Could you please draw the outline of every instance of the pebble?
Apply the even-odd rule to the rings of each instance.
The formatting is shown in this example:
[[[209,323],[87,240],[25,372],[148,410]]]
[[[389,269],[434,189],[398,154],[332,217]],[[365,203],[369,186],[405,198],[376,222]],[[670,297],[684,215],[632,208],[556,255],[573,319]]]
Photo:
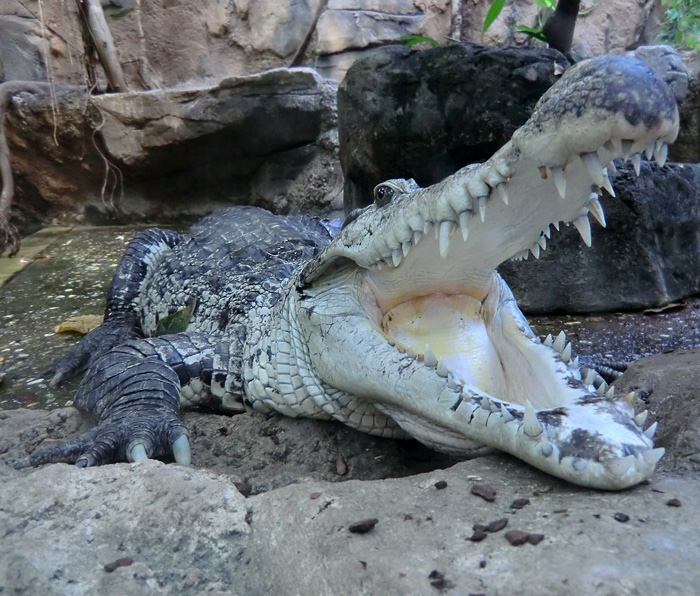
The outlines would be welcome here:
[[[624,523],[628,522],[630,519],[629,515],[620,512],[616,512],[613,516],[615,520],[619,522]]]
[[[527,543],[534,545],[538,544],[545,538],[544,534],[537,534],[516,530],[510,530],[504,535],[512,546],[520,546]]]
[[[680,500],[676,498],[672,498],[666,502],[666,505],[672,507],[681,507],[681,502]]]
[[[434,484],[435,488],[439,490],[444,489],[448,486],[446,481],[444,480],[439,480]]]
[[[124,557],[116,560],[110,563],[104,565],[103,567],[106,572],[111,573],[117,569],[117,568],[122,567],[130,566],[135,561],[129,557]]]
[[[518,498],[513,501],[510,506],[513,509],[522,509],[526,506],[530,504],[530,500],[527,498]]]
[[[352,533],[362,534],[370,532],[375,527],[379,520],[375,518],[370,518],[353,523],[348,526],[348,530]]]
[[[471,488],[471,493],[482,498],[488,502],[494,502],[497,493],[493,488],[488,485],[484,484],[474,484]]]

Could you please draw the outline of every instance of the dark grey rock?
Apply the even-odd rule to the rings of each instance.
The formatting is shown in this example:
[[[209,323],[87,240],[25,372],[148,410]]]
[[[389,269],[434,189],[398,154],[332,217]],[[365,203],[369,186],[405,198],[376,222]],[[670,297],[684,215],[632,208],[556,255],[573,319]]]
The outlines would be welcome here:
[[[630,165],[621,167],[612,180],[618,198],[613,198],[606,194],[601,200],[606,216],[607,228],[603,228],[591,218],[593,246],[587,249],[573,226],[561,227],[561,233],[554,232],[546,250],[538,261],[531,257],[527,261],[503,263],[498,269],[510,286],[521,308],[528,313],[563,312],[588,312],[637,309],[658,306],[689,296],[700,291],[700,166],[688,164],[669,164],[660,169],[655,163],[643,161],[639,179]]]
[[[469,163],[484,161],[509,140],[514,130],[526,121],[540,96],[555,82],[554,64],[568,65],[566,58],[553,49],[484,48],[476,45],[455,43],[444,47],[421,51],[395,46],[377,50],[351,67],[339,88],[338,96],[340,156],[346,178],[344,203],[346,211],[369,204],[373,187],[380,182],[392,178],[414,178],[422,187],[434,183]]]

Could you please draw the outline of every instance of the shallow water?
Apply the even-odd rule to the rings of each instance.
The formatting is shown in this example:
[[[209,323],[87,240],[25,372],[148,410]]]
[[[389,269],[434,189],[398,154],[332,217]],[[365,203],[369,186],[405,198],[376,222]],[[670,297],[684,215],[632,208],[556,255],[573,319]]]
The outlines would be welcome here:
[[[4,375],[0,388],[0,409],[23,407],[52,408],[66,405],[71,399],[75,383],[54,389],[49,388],[48,382],[39,375],[58,356],[64,353],[80,337],[74,333],[56,333],[54,328],[67,318],[78,315],[103,315],[105,295],[115,268],[128,241],[140,228],[130,227],[77,228],[57,234],[34,258],[23,257],[29,262],[0,287],[0,376]],[[14,263],[3,257],[5,268]]]
[[[55,333],[55,327],[68,318],[79,315],[103,315],[105,295],[115,268],[127,243],[141,227],[121,227],[77,228],[45,234],[41,242],[28,241],[27,246],[39,251],[34,257],[25,255],[28,264],[0,287],[0,409],[27,407],[50,409],[70,404],[76,381],[70,382],[52,390],[40,373],[48,367],[54,359],[69,349],[80,337],[74,333]],[[548,333],[557,334],[563,329],[573,344],[574,354],[624,362],[657,353],[700,347],[700,297],[693,297],[675,309],[656,314],[632,313],[611,313],[587,315],[529,316],[534,331],[543,337]],[[2,258],[0,271],[18,263]]]

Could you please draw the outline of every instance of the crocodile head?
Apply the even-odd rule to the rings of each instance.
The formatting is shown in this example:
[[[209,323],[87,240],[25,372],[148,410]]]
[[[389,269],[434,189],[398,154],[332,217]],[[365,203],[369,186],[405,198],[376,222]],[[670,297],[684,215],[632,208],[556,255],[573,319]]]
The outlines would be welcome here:
[[[596,372],[580,367],[563,335],[542,341],[533,334],[496,267],[505,260],[539,254],[561,222],[575,225],[587,245],[591,245],[589,214],[606,225],[598,198],[604,190],[615,195],[607,175],[615,159],[631,160],[639,168],[640,152],[665,163],[668,143],[676,139],[679,119],[674,97],[665,84],[638,58],[608,55],[572,66],[541,99],[528,122],[486,163],[466,167],[437,184],[421,190],[413,181],[391,180],[375,188],[375,202],[350,220],[326,249],[307,265],[301,276],[300,322],[315,371],[326,386],[360,397],[419,440],[442,451],[478,454],[488,447],[504,450],[547,472],[585,486],[616,490],[633,485],[651,475],[664,449],[653,449],[653,428],[642,430],[646,412],[635,416],[629,399],[617,400]]]

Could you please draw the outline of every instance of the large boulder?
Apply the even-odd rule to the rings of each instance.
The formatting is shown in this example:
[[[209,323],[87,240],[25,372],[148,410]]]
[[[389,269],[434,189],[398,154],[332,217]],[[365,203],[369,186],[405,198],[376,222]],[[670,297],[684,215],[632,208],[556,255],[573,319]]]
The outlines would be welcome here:
[[[528,313],[630,310],[660,306],[700,292],[700,164],[669,164],[660,169],[655,162],[643,161],[639,178],[635,174],[631,165],[620,166],[617,174],[611,177],[617,198],[610,197],[607,193],[601,198],[607,225],[604,229],[591,217],[592,247],[587,249],[574,226],[562,226],[560,233],[553,232],[547,248],[537,260],[531,257],[527,261],[503,263],[498,269],[512,289],[520,307]]]
[[[527,120],[539,98],[557,79],[555,64],[568,65],[566,58],[556,50],[542,49],[489,48],[457,43],[443,47],[421,51],[395,46],[378,50],[352,66],[338,90],[340,156],[346,178],[344,200],[346,211],[372,202],[372,189],[378,183],[391,178],[413,178],[422,186],[433,184],[468,163],[484,161],[509,140],[513,132]]]
[[[81,93],[59,94],[55,119],[50,96],[19,94],[11,102],[7,120],[7,131],[16,182],[15,216],[19,223],[58,215],[67,220],[164,220],[202,215],[221,205],[244,202],[259,205],[283,213],[303,211],[327,212],[340,207],[341,172],[337,162],[335,84],[307,68],[269,70],[259,74],[225,79],[214,86],[102,95],[89,98]],[[55,132],[58,143],[52,141]]]

